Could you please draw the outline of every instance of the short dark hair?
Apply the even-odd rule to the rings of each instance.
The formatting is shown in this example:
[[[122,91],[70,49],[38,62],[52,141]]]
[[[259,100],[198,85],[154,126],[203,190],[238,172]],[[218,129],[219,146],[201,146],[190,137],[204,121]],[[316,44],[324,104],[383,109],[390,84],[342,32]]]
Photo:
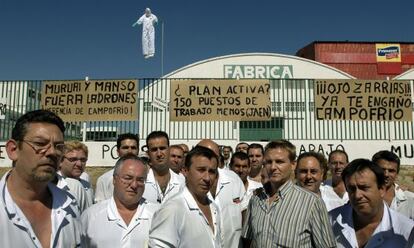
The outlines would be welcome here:
[[[246,160],[247,160],[249,164],[249,158],[247,154],[243,152],[235,152],[232,156],[230,162],[230,167],[232,167],[234,163],[234,160],[236,159],[243,160],[241,161]]]
[[[297,159],[297,163],[296,170],[298,169],[299,162],[303,159],[307,158],[308,157],[314,157],[319,163],[320,167],[323,172],[323,180],[326,180],[327,178],[327,172],[328,170],[327,161],[325,157],[322,153],[320,153],[313,151],[308,151],[310,152],[305,152],[299,155]]]
[[[32,123],[47,123],[55,125],[60,129],[64,135],[65,129],[63,120],[57,115],[49,110],[45,110],[41,109],[42,110],[36,110],[28,112],[18,118],[12,130],[12,136],[11,138],[17,141],[22,141],[24,138],[28,130],[27,129],[28,125]]]
[[[345,183],[345,187],[347,187],[346,183],[346,179],[350,178],[351,176],[357,172],[360,172],[367,169],[372,171],[375,175],[378,188],[382,187],[385,183],[385,180],[384,171],[380,166],[373,162],[367,159],[356,159],[351,162],[345,168],[342,173],[342,179]]]
[[[253,143],[249,145],[247,152],[248,153],[250,149],[260,149],[262,153],[263,156],[264,154],[264,149],[262,145],[257,143]]]
[[[394,153],[390,151],[385,150],[381,150],[373,155],[372,160],[374,163],[378,164],[378,161],[382,159],[387,161],[389,162],[393,162],[397,163],[397,173],[399,173],[400,167],[400,160],[398,156]]]
[[[169,138],[167,133],[163,131],[154,131],[152,132],[147,136],[146,141],[146,145],[148,149],[148,144],[149,140],[157,138],[161,138],[162,137],[166,138],[168,147],[169,145]]]
[[[128,139],[135,140],[137,144],[138,147],[139,145],[139,138],[137,134],[127,133],[123,133],[125,134],[120,134],[117,139],[117,149],[120,149],[122,141]]]
[[[196,156],[200,156],[208,158],[210,160],[215,159],[217,162],[217,166],[219,163],[218,158],[216,154],[210,149],[202,146],[199,146],[197,145],[188,153],[185,159],[185,166],[186,168],[190,168],[191,164],[191,159]]]
[[[296,157],[296,148],[292,143],[287,140],[282,139],[280,140],[272,141],[267,144],[265,148],[265,153],[269,150],[278,148],[287,150],[289,154],[289,159],[291,162],[295,161]]]
[[[332,162],[331,161],[331,158],[333,154],[339,153],[344,155],[346,158],[346,163],[349,163],[349,158],[347,153],[343,150],[336,149],[329,153],[328,159],[328,163]]]

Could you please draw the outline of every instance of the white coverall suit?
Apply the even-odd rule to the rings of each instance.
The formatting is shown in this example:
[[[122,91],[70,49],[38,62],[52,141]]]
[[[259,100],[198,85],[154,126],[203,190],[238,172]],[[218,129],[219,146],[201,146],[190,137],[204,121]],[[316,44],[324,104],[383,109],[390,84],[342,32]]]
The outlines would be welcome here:
[[[137,22],[133,24],[134,27],[137,23],[139,25],[143,24],[142,39],[142,43],[143,55],[147,58],[154,56],[155,50],[155,33],[154,24],[158,22],[158,21],[157,17],[153,14],[151,12],[149,8],[145,9],[145,14],[140,17]]]

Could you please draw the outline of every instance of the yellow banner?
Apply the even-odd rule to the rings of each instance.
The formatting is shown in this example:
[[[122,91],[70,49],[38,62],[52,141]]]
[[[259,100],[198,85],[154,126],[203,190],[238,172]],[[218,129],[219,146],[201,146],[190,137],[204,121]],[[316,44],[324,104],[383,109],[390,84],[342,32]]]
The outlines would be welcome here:
[[[410,81],[386,81],[364,80],[316,80],[314,85],[315,111],[316,119],[321,120],[357,120],[380,121],[412,121],[411,92]]]
[[[138,120],[138,107],[137,103],[138,99],[137,80],[108,80],[86,81],[81,80],[79,81],[43,81],[42,96],[42,108],[54,112],[58,115],[65,121],[97,121],[120,120]]]
[[[376,56],[377,62],[401,62],[401,51],[400,44],[376,44]]]
[[[170,121],[232,121],[271,120],[271,107],[269,94],[270,88],[270,84],[269,80],[260,80],[250,79],[236,80],[232,79],[224,80],[201,80],[192,79],[188,80],[171,80],[170,97],[171,95],[170,110]]]

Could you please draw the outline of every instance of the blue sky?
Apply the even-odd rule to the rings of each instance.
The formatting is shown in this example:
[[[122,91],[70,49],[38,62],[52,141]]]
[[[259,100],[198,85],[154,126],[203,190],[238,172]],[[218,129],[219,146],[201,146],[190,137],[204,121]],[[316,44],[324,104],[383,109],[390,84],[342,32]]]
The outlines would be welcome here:
[[[132,28],[132,24],[142,15],[145,7],[150,7],[153,11],[164,23],[164,74],[189,64],[213,57],[237,53],[256,52],[270,52],[294,55],[296,51],[315,40],[337,41],[395,41],[414,42],[413,13],[414,1],[323,1],[229,0],[190,1],[180,0],[117,0],[0,0],[0,80],[45,80],[81,79],[87,76],[92,79],[119,78],[151,78],[161,76],[161,24],[156,27],[156,56],[152,59],[144,60],[141,50],[141,26]]]

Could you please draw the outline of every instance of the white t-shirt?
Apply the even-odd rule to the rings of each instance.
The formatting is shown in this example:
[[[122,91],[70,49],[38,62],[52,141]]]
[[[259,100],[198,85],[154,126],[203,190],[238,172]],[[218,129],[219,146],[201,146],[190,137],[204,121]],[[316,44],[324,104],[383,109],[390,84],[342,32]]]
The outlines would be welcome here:
[[[169,172],[171,176],[166,189],[165,190],[164,195],[162,192],[158,183],[155,179],[153,170],[151,168],[148,173],[147,178],[145,184],[145,190],[143,196],[146,199],[150,202],[157,203],[162,203],[175,195],[181,191],[185,184],[185,183],[181,177],[175,173],[169,168]]]
[[[10,173],[6,173],[3,177],[0,182],[0,247],[42,247],[37,236],[35,234],[29,221],[25,216],[21,209],[16,205],[8,191],[6,184],[6,179]],[[51,237],[51,247],[80,247],[80,224],[78,219],[80,214],[79,209],[74,199],[70,197],[68,193],[56,187],[57,186],[49,182],[48,187],[53,199],[51,215],[52,230]]]
[[[198,247],[209,248],[216,248],[223,247],[223,238],[221,230],[221,221],[219,208],[212,200],[209,205],[214,226],[214,233],[211,228],[207,219],[198,206],[195,200],[187,188],[185,186],[182,191],[164,203],[162,206],[154,215],[150,232],[149,247],[169,247],[192,248]]]
[[[73,178],[63,177],[59,174],[57,174],[58,181],[57,183],[57,187],[61,189],[66,191],[75,198],[80,209],[81,214],[84,210],[86,210],[91,204],[92,206],[92,199],[90,199],[88,194],[87,193],[87,192],[79,180]]]
[[[84,212],[81,217],[82,229],[81,237],[82,243],[82,247],[98,247],[102,248],[123,247],[146,247],[148,243],[149,231],[154,212],[160,208],[158,204],[150,203],[143,198],[140,201],[136,212],[128,225],[127,226],[117,210],[114,198],[112,196],[111,198],[96,204],[91,207]]]
[[[113,189],[114,191],[113,182],[113,177],[114,169],[111,169],[100,176],[97,180],[95,194],[95,202],[99,202],[110,198],[113,196]]]
[[[218,168],[219,176],[217,184],[216,195],[214,201],[219,207],[220,211],[222,215],[222,229],[224,237],[224,247],[228,248],[235,247],[239,247],[240,240],[241,236],[242,226],[242,204],[243,198],[246,192],[243,183],[237,174],[230,170],[222,169]]]
[[[241,205],[242,211],[246,210],[248,206],[248,204],[253,194],[254,190],[259,189],[257,188],[262,188],[263,186],[262,184],[258,182],[253,180],[248,177],[247,179],[248,183],[248,187],[241,203]]]

